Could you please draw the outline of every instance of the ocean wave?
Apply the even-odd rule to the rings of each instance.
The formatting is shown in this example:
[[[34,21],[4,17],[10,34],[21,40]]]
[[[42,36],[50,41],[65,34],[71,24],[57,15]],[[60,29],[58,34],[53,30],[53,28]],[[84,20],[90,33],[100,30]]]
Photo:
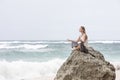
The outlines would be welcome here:
[[[40,43],[47,44],[51,44],[49,43],[54,44],[69,44],[71,42],[60,40],[62,41],[51,41],[53,40],[48,41],[44,40],[46,41],[0,41],[0,44],[42,44]],[[106,44],[107,42],[107,44],[112,43],[120,43],[120,40],[89,40],[89,43],[102,43]]]
[[[0,49],[39,49],[48,47],[48,45],[38,45],[40,44],[34,45],[28,44],[16,45],[17,46],[13,45],[1,44],[0,47]]]
[[[20,43],[20,41],[0,41],[0,44],[5,44],[16,43]]]
[[[52,60],[51,60],[47,62],[33,62],[17,61],[10,62],[6,61],[0,61],[0,80],[53,80],[53,78],[54,78],[57,71],[60,66],[65,61],[61,59],[54,59]]]
[[[45,53],[55,51],[55,49],[49,48],[43,48],[39,49],[33,49],[35,50],[31,49],[22,49],[18,51],[23,52],[34,52],[32,53],[39,52],[39,53],[44,52]]]
[[[116,80],[120,80],[120,62],[111,62],[114,66],[116,70]]]
[[[120,62],[111,62],[114,66],[116,69],[116,70],[120,70]]]
[[[89,41],[89,43],[98,43],[109,44],[116,43],[120,43],[120,41]]]
[[[16,43],[21,44],[39,44],[43,43],[48,44],[46,43],[50,44],[48,43],[57,44],[61,43],[60,44],[62,43],[67,44],[71,42],[63,41],[54,41],[50,40],[52,41],[0,41],[0,44],[18,44]]]

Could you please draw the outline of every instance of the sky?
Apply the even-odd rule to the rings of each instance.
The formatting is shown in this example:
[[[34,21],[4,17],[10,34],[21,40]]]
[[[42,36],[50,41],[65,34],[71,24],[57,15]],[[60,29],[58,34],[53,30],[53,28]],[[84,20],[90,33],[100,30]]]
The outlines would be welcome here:
[[[0,40],[58,40],[75,39],[80,35],[79,30],[80,25],[85,26],[87,34],[89,38],[89,40],[120,40],[120,0],[0,0]]]

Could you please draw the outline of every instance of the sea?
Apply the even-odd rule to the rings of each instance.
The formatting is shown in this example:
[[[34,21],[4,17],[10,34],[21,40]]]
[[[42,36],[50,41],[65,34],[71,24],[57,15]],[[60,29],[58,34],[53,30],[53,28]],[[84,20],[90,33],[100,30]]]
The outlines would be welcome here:
[[[63,40],[2,40],[4,41],[0,41],[0,80],[53,80],[57,72],[57,71],[63,63],[69,56],[70,55],[72,50],[71,47],[71,43]],[[94,48],[96,50],[100,51],[104,56],[106,60],[115,65],[117,71],[119,72],[120,66],[120,41],[118,40],[110,40],[112,41],[104,40],[98,41],[94,40],[90,40],[92,41],[89,41],[89,46]],[[120,80],[119,76],[117,73],[117,79],[115,80]]]

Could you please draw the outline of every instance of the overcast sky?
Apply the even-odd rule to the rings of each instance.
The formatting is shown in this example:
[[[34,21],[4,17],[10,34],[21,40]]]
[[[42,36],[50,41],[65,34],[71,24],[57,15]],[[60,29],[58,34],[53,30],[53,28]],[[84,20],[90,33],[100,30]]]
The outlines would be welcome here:
[[[80,33],[78,32],[79,26],[83,25],[84,27],[85,25],[89,38],[89,40],[120,40],[120,0],[0,0],[0,40],[66,40],[67,38],[74,39],[78,37]]]

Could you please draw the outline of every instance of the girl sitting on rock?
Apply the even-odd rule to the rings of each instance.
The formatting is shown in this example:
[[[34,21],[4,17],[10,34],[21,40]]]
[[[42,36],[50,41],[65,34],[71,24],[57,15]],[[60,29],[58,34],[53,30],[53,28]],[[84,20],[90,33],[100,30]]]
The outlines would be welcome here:
[[[78,38],[77,40],[72,40],[68,39],[68,41],[72,42],[72,46],[73,50],[79,50],[83,52],[87,52],[88,51],[86,47],[88,47],[88,37],[86,33],[85,27],[83,26],[81,26],[79,30],[79,31],[81,34]],[[79,43],[80,41],[80,45]]]

